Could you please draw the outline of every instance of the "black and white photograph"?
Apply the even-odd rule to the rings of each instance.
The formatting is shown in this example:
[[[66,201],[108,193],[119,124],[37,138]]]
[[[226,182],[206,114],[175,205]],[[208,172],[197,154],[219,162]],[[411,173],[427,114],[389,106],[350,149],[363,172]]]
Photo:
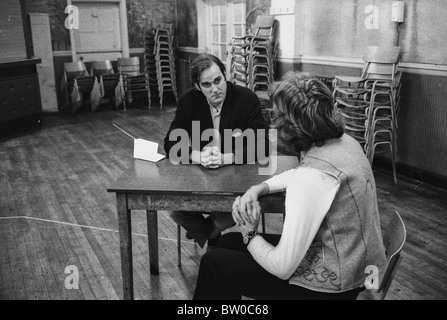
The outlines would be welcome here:
[[[277,319],[279,310],[297,312],[295,300],[447,300],[447,18],[447,0],[0,0],[0,300],[29,301],[142,300],[174,303],[154,306],[167,316],[211,318],[241,316]]]

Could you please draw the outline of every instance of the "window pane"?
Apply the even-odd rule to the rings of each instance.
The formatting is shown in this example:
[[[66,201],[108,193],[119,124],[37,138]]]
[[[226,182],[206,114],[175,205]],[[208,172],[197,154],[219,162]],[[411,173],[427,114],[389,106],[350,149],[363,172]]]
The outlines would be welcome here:
[[[217,56],[218,58],[219,56],[219,46],[215,45],[213,45],[213,55]]]
[[[213,25],[213,42],[219,42],[219,26],[215,25],[214,27]]]
[[[219,6],[213,6],[213,14],[212,21],[215,23],[219,22],[218,21],[219,15]]]
[[[227,9],[226,5],[221,5],[220,8],[221,9],[220,16],[220,23],[226,23],[227,19]]]
[[[226,43],[227,39],[226,25],[222,25],[221,28],[221,35],[220,42]]]
[[[242,3],[235,3],[234,6],[234,20],[236,23],[243,22],[242,19]]]
[[[221,47],[221,53],[220,57],[222,61],[225,61],[226,59],[226,53],[227,47],[228,46],[224,45],[219,46]]]
[[[242,30],[241,25],[234,25],[234,30],[235,36],[242,36]]]

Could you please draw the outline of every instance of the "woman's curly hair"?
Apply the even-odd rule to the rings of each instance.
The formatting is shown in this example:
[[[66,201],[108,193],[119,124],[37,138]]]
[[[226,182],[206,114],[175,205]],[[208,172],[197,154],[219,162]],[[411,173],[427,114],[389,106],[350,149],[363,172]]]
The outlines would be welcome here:
[[[321,147],[327,140],[341,137],[344,132],[344,124],[334,109],[333,98],[332,94],[326,85],[321,81],[307,73],[293,72],[289,72],[278,82],[274,82],[269,88],[269,96],[273,106],[271,122],[271,128],[277,130],[278,138],[278,142],[282,150],[293,155],[298,155],[303,151],[307,151],[314,145]]]

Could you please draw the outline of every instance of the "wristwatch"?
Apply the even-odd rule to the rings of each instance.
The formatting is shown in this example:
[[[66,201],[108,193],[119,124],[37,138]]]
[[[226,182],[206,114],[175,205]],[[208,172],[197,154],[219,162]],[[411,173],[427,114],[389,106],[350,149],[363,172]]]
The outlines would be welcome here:
[[[243,243],[246,245],[248,245],[251,240],[254,236],[258,234],[256,230],[252,230],[248,232],[243,236]]]

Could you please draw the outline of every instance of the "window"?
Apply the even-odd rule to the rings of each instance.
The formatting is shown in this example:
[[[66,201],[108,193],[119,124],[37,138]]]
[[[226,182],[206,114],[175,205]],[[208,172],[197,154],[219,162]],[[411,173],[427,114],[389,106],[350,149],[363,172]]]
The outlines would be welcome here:
[[[230,44],[233,36],[244,36],[246,33],[246,4],[245,0],[209,0],[206,2],[207,22],[207,44],[207,48],[208,52],[217,56],[226,64],[228,71],[229,69],[231,56],[230,55]]]

